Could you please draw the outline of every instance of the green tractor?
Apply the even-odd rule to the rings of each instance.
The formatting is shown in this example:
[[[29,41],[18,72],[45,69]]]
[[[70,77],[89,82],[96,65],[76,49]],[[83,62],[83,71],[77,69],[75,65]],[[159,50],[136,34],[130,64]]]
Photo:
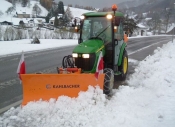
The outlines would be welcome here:
[[[123,13],[116,11],[116,7],[115,9],[114,7],[112,12],[92,12],[86,13],[81,16],[81,25],[78,27],[76,27],[76,30],[80,32],[80,36],[78,41],[79,45],[74,48],[72,56],[73,56],[75,63],[76,68],[81,68],[83,73],[94,73],[96,72],[97,64],[99,57],[99,56],[102,51],[104,62],[103,64],[104,68],[105,77],[104,88],[104,93],[108,95],[112,93],[112,89],[114,84],[114,75],[115,77],[116,75],[119,80],[125,80],[128,70],[128,57],[126,49],[128,39],[123,30],[123,22],[124,17]]]
[[[128,57],[126,49],[127,43],[127,38],[123,30],[123,21],[124,15],[120,12],[116,11],[116,6],[113,6],[113,12],[92,12],[83,14],[82,17],[81,24],[76,30],[80,32],[80,36],[78,41],[79,45],[74,48],[72,55],[67,56],[63,57],[62,66],[63,67],[57,68],[59,74],[21,74],[22,81],[23,87],[23,100],[22,105],[24,105],[31,101],[35,101],[40,99],[48,101],[51,98],[57,98],[62,95],[72,97],[77,97],[80,91],[87,91],[89,86],[90,85],[94,87],[98,86],[102,89],[104,94],[111,96],[114,83],[114,76],[117,76],[120,80],[125,80],[128,70]],[[100,72],[99,69],[102,69],[100,74],[96,72]],[[97,78],[96,74],[99,74]]]

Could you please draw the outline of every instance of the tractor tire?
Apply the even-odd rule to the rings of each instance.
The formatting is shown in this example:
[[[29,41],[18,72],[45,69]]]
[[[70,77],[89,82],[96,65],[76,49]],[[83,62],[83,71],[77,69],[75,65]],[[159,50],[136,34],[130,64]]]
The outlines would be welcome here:
[[[118,78],[120,81],[124,81],[126,78],[128,71],[128,55],[126,50],[124,50],[123,57],[122,58],[122,62],[120,66],[119,65],[119,70],[121,73]]]
[[[105,68],[104,71],[105,76],[104,83],[104,88],[103,93],[109,96],[112,96],[113,92],[112,91],[114,84],[114,74],[113,70],[109,68]]]

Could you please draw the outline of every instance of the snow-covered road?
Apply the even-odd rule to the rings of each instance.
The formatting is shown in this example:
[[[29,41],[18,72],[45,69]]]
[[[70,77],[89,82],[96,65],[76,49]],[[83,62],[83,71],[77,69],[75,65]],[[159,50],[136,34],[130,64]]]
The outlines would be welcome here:
[[[134,72],[127,81],[128,86],[121,86],[117,89],[114,90],[114,96],[110,100],[105,98],[101,91],[98,87],[94,88],[90,86],[88,92],[80,92],[79,97],[77,98],[71,98],[63,96],[58,98],[58,100],[52,99],[48,102],[39,101],[37,102],[31,102],[24,107],[11,108],[11,109],[3,114],[0,118],[0,127],[8,126],[9,127],[16,127],[14,126],[23,127],[33,126],[40,127],[49,127],[47,126],[56,127],[113,127],[117,127],[115,126],[124,127],[175,127],[175,77],[174,79],[175,71],[174,73],[175,67],[174,65],[175,61],[175,43],[170,42],[161,48],[157,48],[154,52],[155,55],[149,56],[139,63]],[[135,62],[133,59],[129,62]]]

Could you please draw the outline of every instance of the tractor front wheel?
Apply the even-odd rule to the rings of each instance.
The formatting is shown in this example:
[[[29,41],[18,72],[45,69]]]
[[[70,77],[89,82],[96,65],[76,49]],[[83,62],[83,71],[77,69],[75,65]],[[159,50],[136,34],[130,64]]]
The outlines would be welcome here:
[[[128,71],[128,55],[126,50],[125,49],[123,53],[122,62],[120,66],[119,65],[119,70],[121,73],[120,77],[119,75],[119,80],[124,81],[126,78]]]
[[[114,74],[113,70],[109,68],[105,68],[104,71],[105,76],[104,83],[104,88],[103,93],[109,96],[113,95],[112,94],[112,90],[114,85]]]

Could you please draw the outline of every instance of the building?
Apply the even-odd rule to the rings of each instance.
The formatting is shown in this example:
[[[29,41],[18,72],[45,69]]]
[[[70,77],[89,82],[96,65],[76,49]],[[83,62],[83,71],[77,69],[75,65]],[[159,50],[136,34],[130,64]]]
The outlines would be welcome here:
[[[138,26],[137,24],[138,28],[134,30],[133,35],[136,36],[147,36],[147,30],[148,28],[142,24],[138,24]]]
[[[1,25],[13,25],[13,23],[12,22],[4,21],[2,22],[0,22]]]
[[[31,17],[30,14],[26,14],[26,12],[22,12],[24,13],[16,13],[18,19],[19,18],[30,18]]]

